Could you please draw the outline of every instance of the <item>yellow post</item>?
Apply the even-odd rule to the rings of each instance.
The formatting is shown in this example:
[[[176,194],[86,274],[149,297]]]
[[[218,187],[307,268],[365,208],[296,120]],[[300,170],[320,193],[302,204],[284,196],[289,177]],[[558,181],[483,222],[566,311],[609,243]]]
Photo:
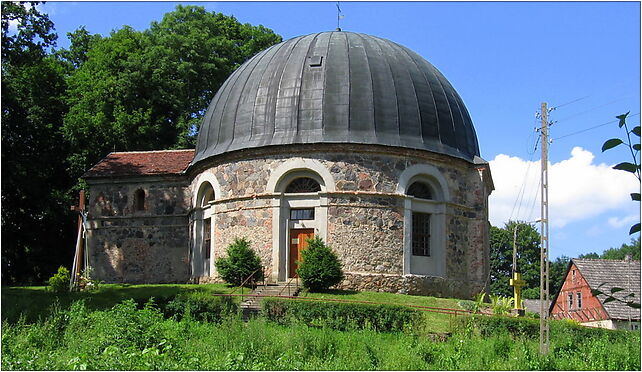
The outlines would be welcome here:
[[[517,272],[513,272],[513,278],[511,278],[509,283],[514,289],[514,310],[522,310],[521,289],[525,285],[525,281],[521,279],[521,273]]]

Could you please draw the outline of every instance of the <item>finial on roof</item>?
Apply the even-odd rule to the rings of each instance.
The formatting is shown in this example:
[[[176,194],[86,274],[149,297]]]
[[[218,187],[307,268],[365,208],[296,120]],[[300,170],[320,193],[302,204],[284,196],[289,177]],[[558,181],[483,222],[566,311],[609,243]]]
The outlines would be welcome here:
[[[338,0],[336,4],[337,10],[337,26],[336,31],[341,31],[340,24],[340,20],[344,18],[344,16],[340,13],[342,13],[340,7],[339,2]]]

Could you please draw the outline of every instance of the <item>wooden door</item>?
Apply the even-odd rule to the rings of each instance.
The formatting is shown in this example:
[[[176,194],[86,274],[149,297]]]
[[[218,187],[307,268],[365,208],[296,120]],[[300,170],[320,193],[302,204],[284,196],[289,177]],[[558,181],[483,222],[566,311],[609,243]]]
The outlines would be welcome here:
[[[307,247],[307,239],[313,238],[314,234],[314,229],[290,229],[290,238],[289,261],[289,278],[297,277],[296,270],[298,267],[296,261],[301,260],[301,251]]]

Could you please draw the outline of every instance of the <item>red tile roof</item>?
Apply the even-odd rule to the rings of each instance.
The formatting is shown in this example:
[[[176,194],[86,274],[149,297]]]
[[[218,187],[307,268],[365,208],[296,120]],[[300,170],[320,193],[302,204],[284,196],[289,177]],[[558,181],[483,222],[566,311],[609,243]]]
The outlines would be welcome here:
[[[113,152],[109,154],[84,174],[82,178],[109,177],[134,176],[178,174],[185,170],[193,158],[195,152],[194,148],[185,150],[144,151],[136,152]]]

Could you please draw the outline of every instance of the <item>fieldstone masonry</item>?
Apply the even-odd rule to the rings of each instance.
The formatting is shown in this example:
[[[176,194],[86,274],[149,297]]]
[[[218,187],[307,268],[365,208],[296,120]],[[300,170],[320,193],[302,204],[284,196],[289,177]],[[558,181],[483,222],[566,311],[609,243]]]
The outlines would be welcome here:
[[[90,253],[96,276],[105,281],[139,283],[184,282],[190,280],[189,256],[190,248],[190,215],[196,206],[193,200],[205,175],[218,183],[212,206],[214,212],[213,259],[223,256],[226,248],[234,239],[244,237],[250,240],[253,248],[260,256],[268,277],[272,275],[274,251],[273,226],[274,200],[283,196],[266,188],[271,173],[288,159],[297,158],[319,161],[333,177],[335,191],[320,193],[312,198],[327,197],[327,243],[337,252],[347,276],[338,288],[471,297],[485,287],[488,273],[487,199],[489,191],[480,168],[463,160],[423,151],[392,149],[381,146],[353,146],[350,152],[337,145],[319,144],[304,146],[289,146],[286,156],[276,148],[246,151],[241,155],[232,153],[217,157],[195,169],[171,179],[158,178],[123,180],[119,182],[90,183],[89,215],[91,242]],[[404,274],[404,196],[397,192],[399,177],[404,170],[415,164],[431,164],[439,170],[447,182],[450,200],[446,201],[446,268],[444,277]],[[144,211],[134,210],[133,194],[141,188],[146,194]],[[200,282],[217,281],[216,273],[212,271],[212,277],[200,278]]]

